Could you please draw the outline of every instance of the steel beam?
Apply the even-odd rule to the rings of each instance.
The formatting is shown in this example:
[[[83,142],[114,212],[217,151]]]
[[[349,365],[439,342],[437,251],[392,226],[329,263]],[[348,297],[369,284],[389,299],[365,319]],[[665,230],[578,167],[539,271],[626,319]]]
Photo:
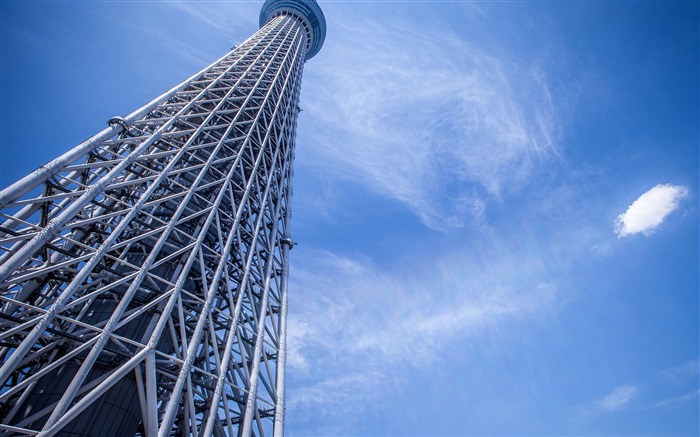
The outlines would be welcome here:
[[[292,163],[303,64],[321,45],[326,32],[322,14],[313,0],[267,0],[261,14],[261,29],[216,62],[127,116],[110,119],[110,127],[0,192],[0,428],[4,435],[60,435],[143,436],[282,435],[284,414],[284,367],[286,352],[287,283],[290,236]]]

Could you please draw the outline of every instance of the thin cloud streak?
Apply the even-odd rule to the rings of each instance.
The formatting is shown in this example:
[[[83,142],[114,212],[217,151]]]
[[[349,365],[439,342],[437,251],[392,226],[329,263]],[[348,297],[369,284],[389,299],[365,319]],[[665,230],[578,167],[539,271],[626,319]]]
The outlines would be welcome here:
[[[180,33],[176,32],[172,28],[161,26],[151,26],[144,24],[144,19],[136,20],[133,17],[121,14],[113,14],[104,12],[100,12],[104,19],[110,22],[115,26],[123,27],[126,32],[133,33],[142,33],[150,43],[159,47],[159,49],[186,61],[187,63],[197,67],[202,68],[216,59],[216,53],[211,53],[207,49],[193,44]],[[174,7],[175,3],[164,3],[170,7]]]
[[[600,409],[607,412],[610,412],[618,410],[624,407],[635,397],[639,390],[636,386],[626,385],[615,388],[599,402]]]
[[[548,275],[544,272],[532,272],[541,269],[537,261],[507,260],[496,266],[479,265],[470,267],[461,263],[470,261],[458,255],[449,260],[436,261],[428,271],[398,274],[382,269],[366,258],[341,256],[324,250],[308,250],[294,256],[303,268],[295,268],[292,282],[297,291],[294,312],[290,313],[290,335],[303,343],[333,344],[332,349],[357,354],[369,354],[380,360],[391,360],[409,355],[408,363],[420,367],[428,365],[435,359],[435,352],[452,338],[468,335],[482,327],[512,317],[535,314],[551,305],[557,293],[556,286],[539,280]],[[514,270],[522,270],[520,277],[514,275]],[[293,332],[295,327],[301,330],[301,334]],[[305,363],[306,358],[297,362]]]
[[[455,343],[477,338],[486,331],[498,330],[515,320],[534,319],[551,312],[558,300],[559,288],[542,261],[516,255],[499,257],[499,261],[471,259],[467,254],[455,254],[418,269],[402,267],[402,272],[380,267],[364,256],[344,256],[324,250],[312,250],[301,247],[295,251],[290,278],[290,288],[296,291],[290,296],[288,365],[290,373],[303,382],[289,389],[290,416],[302,422],[310,410],[320,414],[337,415],[333,408],[339,404],[356,412],[362,411],[381,387],[401,386],[407,382],[395,376],[397,369],[411,368],[425,370],[452,353]]]
[[[403,202],[429,227],[443,230],[459,227],[483,214],[487,203],[526,184],[541,162],[557,156],[558,123],[545,72],[536,65],[525,65],[499,55],[484,52],[469,43],[439,31],[423,33],[396,23],[365,22],[350,28],[339,23],[326,41],[327,50],[305,73],[312,76],[304,92],[302,104],[316,122],[313,126],[300,125],[303,137],[312,138],[313,153],[300,154],[300,158],[333,174],[361,185],[366,189]]]
[[[671,398],[668,398],[650,405],[645,408],[647,409],[662,408],[667,407],[674,404],[682,403],[694,401],[700,397],[700,390],[696,389],[679,396]]]
[[[697,359],[691,360],[673,367],[664,370],[660,373],[665,379],[673,384],[678,384],[690,380],[697,380],[700,375],[700,360]]]
[[[637,397],[640,391],[640,387],[633,385],[620,385],[611,390],[610,392],[601,398],[594,399],[587,402],[570,407],[568,411],[568,421],[578,427],[583,424],[588,423],[594,418],[603,415],[608,415],[613,414],[628,407],[631,402]]]
[[[238,29],[253,30],[257,29],[258,23],[256,19],[260,6],[257,2],[203,2],[175,1],[167,3],[171,6],[187,14],[193,18],[201,22],[208,28],[215,29],[218,36],[229,41],[233,29]]]
[[[697,402],[700,392],[697,388],[698,366],[698,360],[694,359],[656,372],[655,377],[648,380],[642,384],[626,384],[617,386],[606,395],[600,398],[575,406],[571,410],[571,421],[576,422],[587,421],[592,417],[604,414],[611,414],[627,408],[633,408],[643,410],[651,410],[689,402]],[[666,389],[670,389],[671,392],[667,392],[666,397],[650,402],[648,398],[653,396],[659,399],[654,386],[660,384]],[[646,403],[639,405],[646,398]]]

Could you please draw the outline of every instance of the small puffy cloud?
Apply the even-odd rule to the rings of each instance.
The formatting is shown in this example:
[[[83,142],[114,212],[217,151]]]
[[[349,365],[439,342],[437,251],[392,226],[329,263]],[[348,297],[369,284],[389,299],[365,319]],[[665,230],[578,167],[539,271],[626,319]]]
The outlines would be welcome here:
[[[628,404],[633,397],[637,394],[638,390],[636,386],[621,386],[616,388],[603,398],[600,402],[599,406],[604,411],[613,411],[618,410]]]
[[[668,184],[659,184],[643,194],[629,206],[626,212],[618,216],[616,223],[616,232],[619,238],[625,237],[640,233],[645,235],[649,235],[662,224],[666,217],[672,213],[678,206],[680,200],[688,195],[688,189],[683,186],[676,186]]]

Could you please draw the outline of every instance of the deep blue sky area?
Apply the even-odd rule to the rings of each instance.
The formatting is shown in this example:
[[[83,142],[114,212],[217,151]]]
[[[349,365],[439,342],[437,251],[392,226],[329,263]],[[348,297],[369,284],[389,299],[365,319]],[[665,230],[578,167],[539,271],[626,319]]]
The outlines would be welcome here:
[[[293,436],[509,436],[610,435],[695,436],[699,434],[699,268],[700,8],[699,2],[499,2],[319,1],[327,19],[328,33],[322,52],[305,64],[295,166],[293,238],[299,243],[291,253],[288,380],[286,432]],[[104,128],[111,116],[128,114],[211,63],[256,31],[260,2],[132,2],[0,1],[0,184],[4,187]]]

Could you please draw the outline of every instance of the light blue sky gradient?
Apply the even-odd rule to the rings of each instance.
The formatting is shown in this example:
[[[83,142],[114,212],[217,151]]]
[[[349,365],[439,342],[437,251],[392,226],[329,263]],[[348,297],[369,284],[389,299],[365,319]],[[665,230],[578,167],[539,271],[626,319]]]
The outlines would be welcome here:
[[[699,265],[698,178],[700,70],[697,2],[382,2],[321,1],[329,25],[325,46],[305,67],[296,157],[292,261],[290,294],[287,431],[289,435],[695,435],[699,434]],[[110,116],[127,114],[213,61],[256,30],[260,2],[1,2],[0,183],[3,187],[105,127]]]

